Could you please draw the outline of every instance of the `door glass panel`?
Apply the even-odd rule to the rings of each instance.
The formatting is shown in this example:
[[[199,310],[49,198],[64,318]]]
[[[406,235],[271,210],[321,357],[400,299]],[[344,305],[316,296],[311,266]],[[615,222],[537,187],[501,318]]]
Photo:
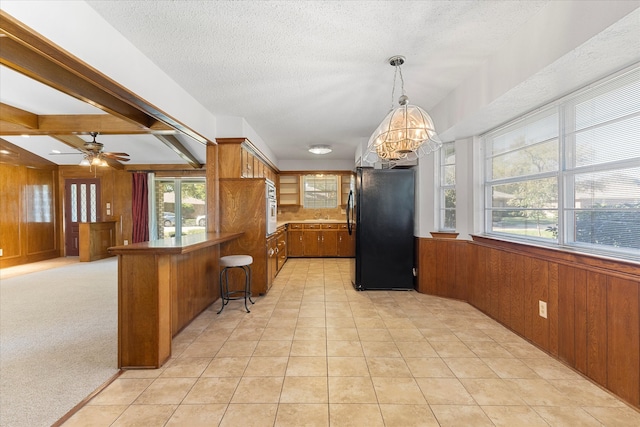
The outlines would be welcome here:
[[[70,206],[71,216],[71,220],[72,222],[76,222],[78,221],[77,200],[77,184],[71,184],[71,189],[70,193],[71,201]]]
[[[81,184],[80,187],[80,201],[81,213],[80,218],[81,222],[87,222],[87,207],[86,198],[87,194],[86,189],[86,184]]]
[[[90,184],[90,210],[91,222],[96,222],[97,220],[97,204],[96,189],[96,185],[94,184]]]

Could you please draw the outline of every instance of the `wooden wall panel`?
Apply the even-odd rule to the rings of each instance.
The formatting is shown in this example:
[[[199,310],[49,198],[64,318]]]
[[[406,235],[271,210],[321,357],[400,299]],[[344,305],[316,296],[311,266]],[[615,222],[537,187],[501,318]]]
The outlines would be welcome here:
[[[525,287],[524,264],[525,258],[519,254],[513,254],[512,266],[512,270],[510,273],[511,296],[510,309],[510,327],[519,334],[523,336],[525,335]]]
[[[607,322],[607,387],[615,393],[636,406],[640,406],[640,305],[639,301],[640,295],[640,282],[609,277],[606,284]]]
[[[609,259],[567,251],[536,247],[474,235],[474,242],[468,242],[466,257],[455,256],[455,269],[467,265],[467,301],[544,350],[613,392],[634,406],[640,407],[640,264],[628,261]],[[547,301],[547,319],[538,315],[539,301]],[[454,283],[452,289],[445,289],[441,283],[435,283],[439,293],[451,294],[459,283]],[[443,275],[444,280],[450,280],[449,276]]]
[[[476,287],[477,307],[482,311],[486,313],[489,311],[490,301],[490,297],[489,284],[486,278],[488,270],[487,264],[488,264],[489,253],[490,249],[484,247],[479,250],[477,269],[475,272],[476,276],[474,283]]]
[[[511,282],[511,274],[513,270],[513,254],[505,252],[499,252],[499,273],[497,278],[498,288],[498,293],[497,298],[499,301],[499,310],[497,318],[500,322],[511,327],[511,295],[512,291]]]
[[[55,256],[55,252],[57,248],[56,240],[55,205],[56,171],[29,168],[27,171],[27,184],[25,189],[26,229],[27,256],[46,253],[48,258]]]
[[[469,284],[467,292],[469,303],[480,309],[479,296],[479,283],[481,279],[481,275],[479,271],[481,262],[480,259],[482,248],[477,246],[472,248],[468,252],[468,278]]]
[[[20,263],[19,259],[25,255],[21,252],[20,240],[22,224],[23,199],[22,195],[23,187],[22,183],[26,183],[26,168],[14,165],[0,163],[0,204],[2,211],[0,218],[0,246],[3,250],[3,255],[0,259],[0,267],[4,267]]]
[[[455,258],[451,260],[448,241],[435,240],[436,248],[436,295],[441,296],[447,296],[449,288],[451,290],[451,275],[452,271],[455,267]]]
[[[593,272],[587,272],[587,279],[587,375],[601,385],[606,386],[607,382],[607,291],[607,283],[606,276],[602,274]]]
[[[468,255],[470,247],[466,242],[458,242],[455,244],[456,256],[455,276],[453,280],[454,284],[453,283],[454,288],[453,297],[462,300],[467,300],[468,287],[469,281],[469,276],[467,267],[468,263]]]
[[[418,248],[417,256],[418,260],[417,267],[418,265],[418,292],[427,294],[436,295],[437,290],[436,273],[436,242],[432,239],[417,239],[417,243],[416,247]]]
[[[574,280],[575,272],[575,268],[561,265],[558,270],[558,301],[557,305],[558,317],[558,358],[571,366],[576,366],[575,345],[575,335],[576,331],[575,322],[575,285]]]
[[[220,251],[219,246],[215,245],[175,257],[175,265],[173,269],[176,275],[172,285],[176,287],[172,292],[172,311],[171,316],[172,336],[176,335],[206,308],[219,298],[219,263]]]
[[[548,302],[548,262],[535,258],[531,258],[527,257],[525,263],[526,268],[525,275],[528,284],[525,289],[526,296],[525,315],[526,322],[525,329],[526,337],[543,348],[547,352],[549,348],[549,330],[548,319],[539,316],[539,301],[543,301]]]
[[[500,254],[498,250],[494,249],[489,249],[489,251],[486,266],[486,275],[488,283],[488,314],[497,320],[500,309],[499,305],[500,301],[499,296],[500,288],[499,290],[500,270]]]
[[[575,274],[574,283],[575,321],[575,368],[579,371],[587,375],[587,315],[587,272],[584,270],[576,269]]]
[[[559,282],[559,267],[557,263],[548,262],[548,293],[547,304],[548,320],[547,318],[549,343],[548,351],[553,355],[557,357],[558,355],[559,337],[559,322],[558,318],[559,314],[558,304]]]

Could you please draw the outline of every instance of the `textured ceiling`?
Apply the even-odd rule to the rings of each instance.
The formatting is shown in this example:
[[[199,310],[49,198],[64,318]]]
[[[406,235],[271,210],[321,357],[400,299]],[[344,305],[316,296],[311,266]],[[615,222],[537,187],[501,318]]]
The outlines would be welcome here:
[[[408,58],[403,70],[406,91],[412,102],[428,110],[456,87],[544,5],[544,1],[409,1],[271,1],[267,2],[197,1],[154,2],[144,1],[88,1],[90,5],[172,78],[215,115],[242,116],[264,140],[279,160],[307,158],[306,148],[312,144],[331,144],[336,158],[353,159],[356,145],[365,142],[389,110],[394,69],[386,62],[389,57],[400,53]]]
[[[640,13],[636,11],[610,29],[603,23],[596,38],[579,32],[599,16],[593,11],[582,21],[580,13],[597,3],[601,9],[607,2],[565,2],[562,8],[552,1],[242,1],[152,1],[148,0],[98,1],[85,2],[215,117],[243,117],[271,151],[276,162],[314,159],[306,150],[312,144],[330,144],[335,151],[322,159],[353,161],[357,147],[364,144],[390,108],[394,71],[387,58],[400,54],[407,58],[403,71],[406,92],[413,104],[442,113],[435,121],[436,129],[448,139],[475,135],[553,99],[640,58]],[[18,88],[17,78],[0,66],[2,102],[40,114],[61,114],[75,108],[72,102]],[[151,136],[136,136],[136,145],[119,143],[124,137],[106,135],[109,151],[129,151],[133,163],[181,163],[179,158]],[[464,89],[473,84],[482,101],[465,98]],[[531,72],[521,81],[506,82],[527,66]],[[555,40],[578,39],[565,44],[554,58]],[[190,145],[195,155],[204,161],[204,148],[198,144]],[[87,45],[102,35],[85,31]],[[483,72],[493,73],[494,79],[479,79]],[[50,148],[42,141],[35,145],[43,152]],[[561,26],[564,22],[585,24],[579,27]],[[513,46],[526,47],[507,56]],[[555,20],[556,27],[546,27],[546,20]],[[158,149],[152,153],[147,147],[157,143]],[[601,21],[612,22],[619,18],[604,17]],[[504,76],[506,89],[498,88]],[[499,55],[504,62],[490,61]],[[537,65],[537,56],[547,57]],[[559,9],[565,16],[553,15]],[[92,114],[79,108],[77,113]],[[15,136],[11,142],[21,145]]]

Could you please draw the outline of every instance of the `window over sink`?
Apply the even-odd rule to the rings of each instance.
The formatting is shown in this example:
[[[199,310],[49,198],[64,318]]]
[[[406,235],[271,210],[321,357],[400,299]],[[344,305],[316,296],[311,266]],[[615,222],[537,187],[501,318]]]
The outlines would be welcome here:
[[[336,208],[338,205],[338,176],[330,174],[303,175],[303,187],[304,191],[303,200],[303,204],[304,208],[318,209],[323,208]]]

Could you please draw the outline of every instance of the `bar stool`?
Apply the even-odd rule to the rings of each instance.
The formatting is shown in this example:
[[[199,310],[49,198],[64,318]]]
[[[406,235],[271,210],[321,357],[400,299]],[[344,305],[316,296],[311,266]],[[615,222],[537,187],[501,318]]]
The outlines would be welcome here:
[[[252,305],[254,302],[251,298],[251,265],[253,261],[252,256],[246,255],[230,255],[221,257],[219,261],[221,269],[220,274],[220,294],[222,301],[222,306],[217,314],[221,313],[230,300],[235,300],[244,299],[245,308],[248,313],[251,313],[247,306],[247,297]],[[244,290],[235,290],[229,291],[228,274],[228,270],[233,268],[239,268],[243,270],[245,274],[245,285]]]

